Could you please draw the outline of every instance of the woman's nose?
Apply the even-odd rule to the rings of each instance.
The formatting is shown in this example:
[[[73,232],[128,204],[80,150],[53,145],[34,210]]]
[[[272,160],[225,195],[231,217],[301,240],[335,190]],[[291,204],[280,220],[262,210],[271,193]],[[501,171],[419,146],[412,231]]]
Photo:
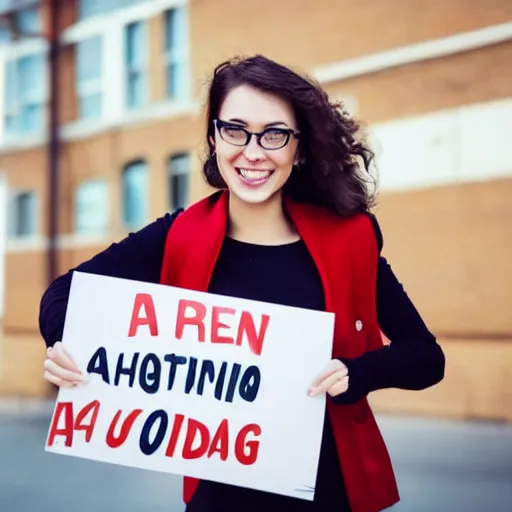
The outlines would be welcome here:
[[[258,143],[256,136],[253,135],[246,146],[244,150],[244,155],[248,160],[253,161],[261,160],[265,155],[264,151]]]

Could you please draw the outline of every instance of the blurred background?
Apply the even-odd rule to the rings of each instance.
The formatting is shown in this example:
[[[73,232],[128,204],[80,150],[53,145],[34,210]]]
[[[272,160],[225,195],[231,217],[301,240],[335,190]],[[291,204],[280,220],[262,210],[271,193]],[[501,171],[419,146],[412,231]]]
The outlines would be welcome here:
[[[381,196],[376,212],[384,234],[384,254],[432,331],[436,334],[447,356],[446,378],[440,385],[420,393],[388,389],[370,396],[396,464],[404,501],[396,509],[411,511],[512,511],[512,191],[512,0],[374,0],[366,2],[343,0],[0,0],[0,511],[20,511],[85,509],[139,511],[182,510],[178,480],[172,477],[49,455],[42,452],[55,391],[41,379],[45,346],[37,330],[40,295],[55,277],[170,210],[187,205],[211,192],[201,175],[205,88],[214,66],[232,56],[260,53],[316,78],[330,95],[363,122],[377,156]],[[69,497],[60,502],[50,490],[56,481],[66,480]],[[101,499],[90,491],[103,483],[111,489]]]

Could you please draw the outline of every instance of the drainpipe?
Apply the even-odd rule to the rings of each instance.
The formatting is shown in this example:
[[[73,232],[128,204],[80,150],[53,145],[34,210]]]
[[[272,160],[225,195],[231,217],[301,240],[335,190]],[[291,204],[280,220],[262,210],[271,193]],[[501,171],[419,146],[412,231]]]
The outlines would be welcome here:
[[[49,86],[48,125],[48,238],[49,242],[47,256],[47,277],[48,285],[55,280],[58,274],[57,247],[59,203],[59,174],[60,153],[59,120],[58,82],[59,76],[59,14],[60,0],[47,0],[48,12],[48,40],[49,50],[48,54]]]

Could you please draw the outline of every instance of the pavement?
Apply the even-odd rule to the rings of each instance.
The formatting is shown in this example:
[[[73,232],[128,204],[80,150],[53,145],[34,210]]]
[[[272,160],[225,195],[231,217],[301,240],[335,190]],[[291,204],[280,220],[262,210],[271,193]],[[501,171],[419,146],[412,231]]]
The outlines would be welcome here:
[[[76,458],[46,453],[44,448],[52,407],[51,403],[34,404],[28,407],[0,404],[0,512],[180,512],[184,510],[181,498],[181,479],[176,476],[99,463]],[[512,512],[512,425],[389,416],[379,416],[378,420],[387,443],[394,465],[402,499],[400,503],[391,509],[395,512]]]

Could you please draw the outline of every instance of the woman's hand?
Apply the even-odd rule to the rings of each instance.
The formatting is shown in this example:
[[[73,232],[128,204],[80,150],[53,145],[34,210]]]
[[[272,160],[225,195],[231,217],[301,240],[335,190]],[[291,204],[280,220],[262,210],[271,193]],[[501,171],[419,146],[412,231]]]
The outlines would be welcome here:
[[[348,368],[344,363],[337,359],[333,359],[329,363],[313,382],[308,392],[308,396],[316,396],[326,392],[333,397],[341,394],[347,391],[349,384]]]
[[[88,377],[81,372],[71,358],[63,346],[61,342],[56,342],[53,346],[47,349],[46,358],[44,364],[44,379],[53,384],[59,387],[73,387],[77,385],[88,381]]]

